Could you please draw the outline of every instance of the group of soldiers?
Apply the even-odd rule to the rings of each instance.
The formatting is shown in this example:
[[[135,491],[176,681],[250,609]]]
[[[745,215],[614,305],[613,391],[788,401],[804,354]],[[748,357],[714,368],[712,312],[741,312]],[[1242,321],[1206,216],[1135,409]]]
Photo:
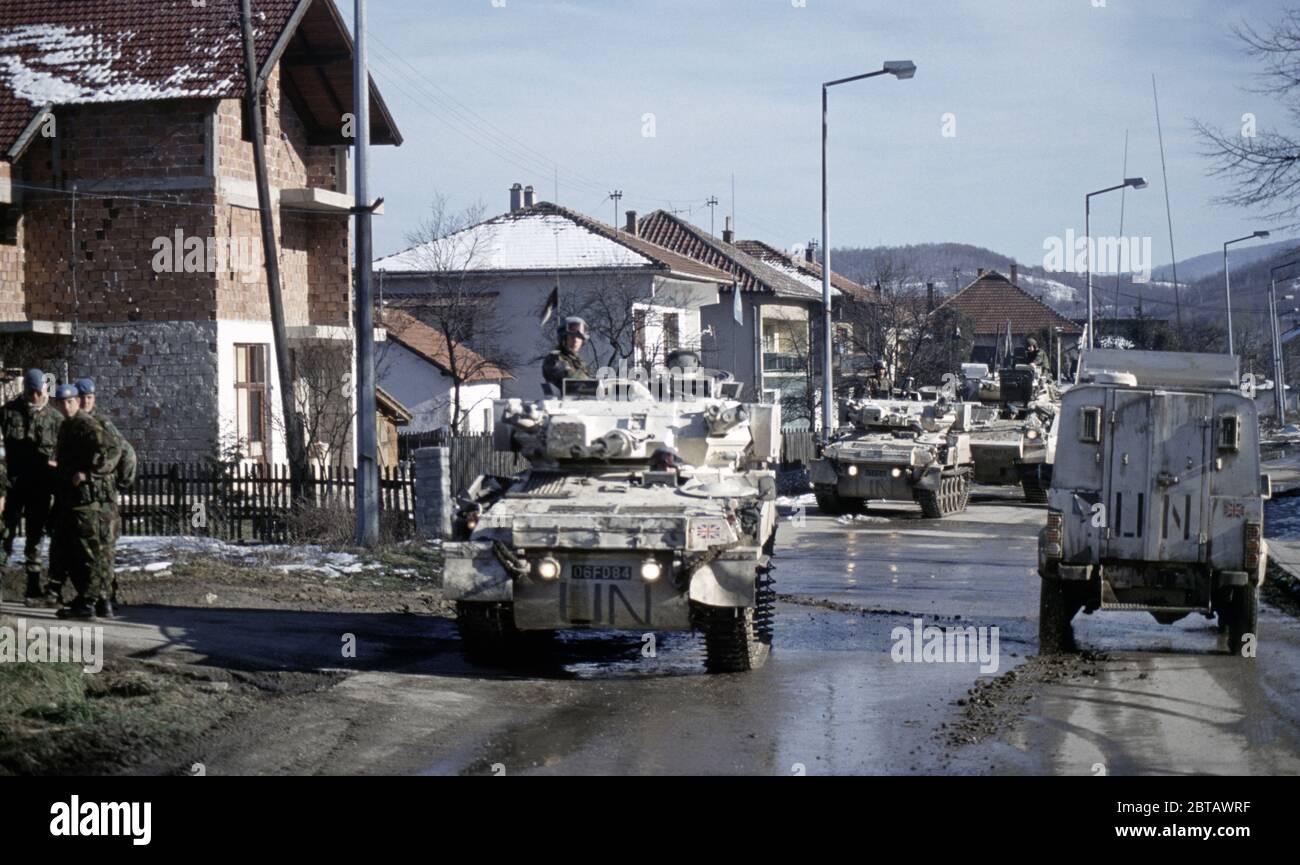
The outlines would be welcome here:
[[[87,377],[57,386],[50,396],[43,371],[30,368],[23,377],[23,393],[0,407],[0,427],[4,451],[0,466],[0,504],[3,510],[1,566],[11,557],[20,520],[25,526],[26,605],[35,607],[54,606],[62,619],[113,618],[115,598],[114,549],[119,530],[118,496],[135,482],[136,452],[107,417],[96,414],[95,382]],[[41,543],[47,532],[50,537],[48,579],[42,586]],[[65,606],[64,585],[70,581],[76,596]]]

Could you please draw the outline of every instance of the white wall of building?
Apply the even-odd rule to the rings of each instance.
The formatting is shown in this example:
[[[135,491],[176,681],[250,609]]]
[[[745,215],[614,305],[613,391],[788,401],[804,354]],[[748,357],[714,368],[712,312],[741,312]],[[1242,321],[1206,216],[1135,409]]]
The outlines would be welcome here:
[[[379,385],[412,412],[412,422],[403,428],[403,432],[425,432],[449,426],[454,395],[451,377],[421,356],[391,339],[380,348]],[[490,431],[491,402],[501,396],[500,382],[476,382],[463,385],[461,389],[461,410],[468,422],[462,431],[479,432]]]

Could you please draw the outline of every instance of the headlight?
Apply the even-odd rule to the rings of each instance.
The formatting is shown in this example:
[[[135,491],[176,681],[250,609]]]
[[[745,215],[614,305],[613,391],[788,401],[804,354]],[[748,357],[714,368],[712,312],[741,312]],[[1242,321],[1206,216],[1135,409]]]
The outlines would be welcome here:
[[[640,572],[642,579],[648,582],[652,582],[660,578],[662,574],[662,567],[657,561],[650,559],[642,563]]]
[[[1040,432],[1036,429],[1029,429],[1026,433],[1026,437],[1031,440],[1039,438]]]
[[[891,470],[891,477],[896,479],[901,477],[903,473],[901,468],[896,467]]]
[[[544,580],[553,580],[558,578],[560,574],[560,564],[554,559],[549,557],[538,561],[535,567],[535,571],[538,577]]]
[[[857,466],[851,465],[847,467],[847,474],[851,477],[858,475],[858,470]]]

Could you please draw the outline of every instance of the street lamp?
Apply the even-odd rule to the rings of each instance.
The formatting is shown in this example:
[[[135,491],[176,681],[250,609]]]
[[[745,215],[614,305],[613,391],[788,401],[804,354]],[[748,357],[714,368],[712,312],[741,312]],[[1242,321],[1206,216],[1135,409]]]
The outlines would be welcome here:
[[[916,66],[912,61],[886,61],[881,69],[873,72],[839,79],[823,83],[821,88],[822,106],[822,147],[821,158],[822,196],[822,246],[823,254],[822,297],[824,310],[823,395],[823,423],[822,438],[823,442],[829,441],[833,426],[833,329],[831,299],[831,252],[829,232],[827,165],[828,115],[828,88],[835,86],[887,74],[892,75],[902,81],[915,76]]]
[[[1087,261],[1086,265],[1087,273],[1087,326],[1088,334],[1087,347],[1090,351],[1094,346],[1095,335],[1094,328],[1092,276],[1092,252],[1093,246],[1090,230],[1090,200],[1094,196],[1126,188],[1143,189],[1147,187],[1147,183],[1143,177],[1128,178],[1121,184],[1089,193],[1085,197],[1085,240],[1087,247],[1086,253]]]
[[[1268,230],[1254,231],[1251,235],[1228,241],[1223,244],[1224,275],[1225,281],[1225,303],[1227,315],[1227,343],[1229,355],[1235,354],[1233,336],[1231,299],[1230,288],[1230,279],[1228,261],[1228,249],[1229,245],[1252,239],[1268,238],[1270,234]]]
[[[1273,340],[1274,392],[1275,409],[1279,428],[1285,425],[1284,369],[1283,368],[1281,335],[1278,328],[1276,290],[1276,273],[1300,263],[1300,259],[1295,259],[1271,268],[1269,302],[1271,336]]]

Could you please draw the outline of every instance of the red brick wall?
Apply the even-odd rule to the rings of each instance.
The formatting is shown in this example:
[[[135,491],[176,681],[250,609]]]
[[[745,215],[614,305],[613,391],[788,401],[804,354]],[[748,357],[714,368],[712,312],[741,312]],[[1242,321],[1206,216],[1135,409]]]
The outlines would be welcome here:
[[[25,296],[23,278],[24,255],[23,246],[23,222],[19,205],[0,204],[0,321],[22,320]],[[11,165],[0,161],[0,179],[19,180],[11,174]],[[15,199],[22,194],[21,189],[13,189]]]

